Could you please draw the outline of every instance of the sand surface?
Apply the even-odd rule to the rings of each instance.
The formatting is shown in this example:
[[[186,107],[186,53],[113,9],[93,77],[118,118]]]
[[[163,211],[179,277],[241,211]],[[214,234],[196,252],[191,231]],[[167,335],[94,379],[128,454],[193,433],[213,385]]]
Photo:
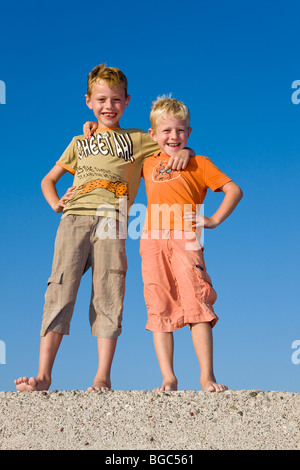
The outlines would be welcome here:
[[[159,392],[147,391],[120,391],[90,392],[75,390],[71,391],[27,392],[0,392],[0,450],[9,450],[166,450],[296,450],[300,448],[300,393],[294,393],[253,390],[228,391],[218,394],[199,391]]]

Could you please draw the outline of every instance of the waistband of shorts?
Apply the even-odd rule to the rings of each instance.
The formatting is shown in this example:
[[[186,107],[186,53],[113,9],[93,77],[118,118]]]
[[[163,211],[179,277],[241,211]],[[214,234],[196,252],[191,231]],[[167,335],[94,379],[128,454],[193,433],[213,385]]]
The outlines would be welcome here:
[[[199,241],[200,239],[200,235],[193,231],[187,231],[175,229],[154,229],[150,230],[143,230],[142,232],[141,239],[145,238],[145,239],[149,238],[158,239],[195,239],[195,236]]]

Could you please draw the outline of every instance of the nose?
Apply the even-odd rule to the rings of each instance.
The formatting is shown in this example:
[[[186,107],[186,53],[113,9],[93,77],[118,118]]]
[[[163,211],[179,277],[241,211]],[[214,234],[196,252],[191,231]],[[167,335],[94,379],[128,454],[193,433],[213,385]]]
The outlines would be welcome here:
[[[106,108],[108,109],[112,109],[113,107],[113,101],[109,98],[107,99],[105,105],[106,103]]]
[[[172,129],[170,134],[170,138],[175,140],[176,138],[177,140],[178,133],[176,129]]]

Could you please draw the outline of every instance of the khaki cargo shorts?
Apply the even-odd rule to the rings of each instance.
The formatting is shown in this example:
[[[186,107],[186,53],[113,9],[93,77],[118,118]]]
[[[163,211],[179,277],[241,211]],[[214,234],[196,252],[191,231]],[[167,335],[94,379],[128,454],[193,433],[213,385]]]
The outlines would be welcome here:
[[[41,337],[51,330],[65,335],[69,334],[70,325],[81,277],[91,266],[92,272],[92,288],[89,315],[92,335],[107,338],[116,338],[120,336],[125,288],[125,279],[127,268],[127,262],[125,248],[125,238],[103,236],[103,226],[107,231],[107,225],[116,224],[116,220],[95,216],[69,215],[61,219],[56,236],[52,270],[45,296],[44,311],[41,330]]]

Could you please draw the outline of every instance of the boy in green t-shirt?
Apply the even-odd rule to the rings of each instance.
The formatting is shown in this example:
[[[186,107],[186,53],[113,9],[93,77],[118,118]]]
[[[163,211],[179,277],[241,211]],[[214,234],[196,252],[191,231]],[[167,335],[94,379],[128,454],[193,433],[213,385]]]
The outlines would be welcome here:
[[[119,122],[130,100],[127,90],[127,80],[124,74],[118,69],[101,64],[93,69],[88,76],[88,87],[85,104],[94,112],[98,122],[98,129],[88,140],[82,135],[74,137],[62,156],[42,181],[42,191],[47,201],[55,212],[63,213],[56,237],[52,270],[45,296],[44,312],[41,331],[39,369],[36,377],[21,377],[15,381],[17,391],[48,390],[51,384],[52,369],[63,335],[68,334],[77,294],[82,275],[91,267],[92,271],[92,290],[89,314],[92,334],[97,337],[98,345],[99,363],[93,385],[87,390],[109,390],[111,386],[110,373],[118,336],[121,332],[121,327],[127,265],[125,249],[125,239],[122,222],[127,215],[136,195],[140,182],[142,165],[145,158],[154,154],[158,148],[147,133],[139,129],[120,129]],[[67,171],[74,176],[74,183],[61,198],[57,195],[56,184]],[[174,168],[184,168],[188,163],[190,150],[184,149],[180,158],[173,159],[168,164]],[[107,236],[107,228],[113,232],[113,236]]]

